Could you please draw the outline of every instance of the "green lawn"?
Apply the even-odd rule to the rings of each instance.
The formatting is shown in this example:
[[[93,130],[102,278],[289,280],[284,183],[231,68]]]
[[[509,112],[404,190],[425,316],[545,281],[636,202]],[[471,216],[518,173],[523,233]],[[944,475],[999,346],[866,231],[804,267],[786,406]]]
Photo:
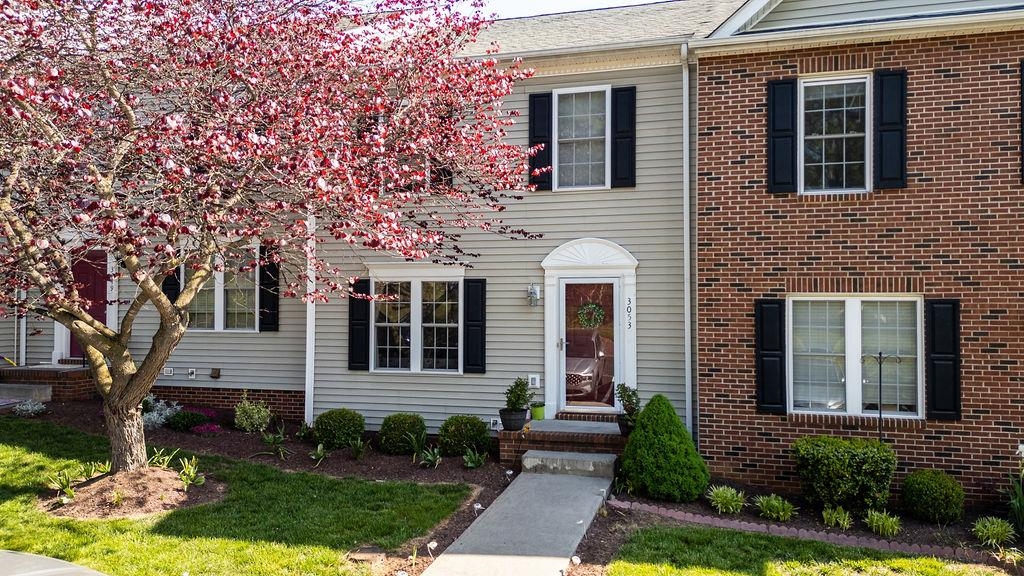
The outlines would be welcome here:
[[[609,576],[888,576],[902,575],[929,576],[1004,576],[1005,572],[989,567],[958,564],[932,558],[910,558],[869,550],[840,547],[822,543],[716,529],[656,527],[638,530],[629,540],[609,567]]]
[[[283,472],[270,466],[222,458],[201,457],[200,468],[229,483],[226,500],[138,520],[82,521],[50,517],[36,506],[38,496],[45,491],[45,476],[77,463],[108,459],[106,440],[43,422],[0,416],[0,549],[18,550],[55,557],[86,565],[114,576],[179,575],[187,572],[193,575],[343,575],[368,573],[344,559],[346,552],[364,543],[391,549],[421,534],[455,511],[470,492],[467,486],[444,485],[426,486],[407,483],[333,479],[314,474]]]

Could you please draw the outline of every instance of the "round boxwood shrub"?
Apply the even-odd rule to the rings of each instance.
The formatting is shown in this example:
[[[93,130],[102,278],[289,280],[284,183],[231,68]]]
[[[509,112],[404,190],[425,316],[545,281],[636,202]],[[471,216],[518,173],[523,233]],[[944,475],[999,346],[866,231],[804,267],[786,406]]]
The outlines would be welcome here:
[[[378,436],[378,443],[382,452],[389,454],[412,454],[413,449],[409,442],[408,435],[418,438],[426,433],[425,421],[419,414],[407,413],[395,413],[387,416],[383,419]]]
[[[210,421],[210,418],[203,414],[185,409],[179,411],[168,418],[165,425],[174,430],[181,432],[189,432],[195,427]]]
[[[896,455],[890,446],[873,439],[845,439],[829,436],[801,437],[793,445],[797,471],[801,479],[803,494],[812,503],[831,508],[840,507],[859,514],[870,509],[884,510],[888,502],[891,482],[897,464]]]
[[[941,470],[923,469],[910,473],[904,480],[901,495],[901,501],[905,509],[913,518],[938,524],[947,524],[960,519],[963,513],[964,501],[964,492],[959,482],[954,478]]]
[[[365,428],[365,422],[363,416],[354,410],[343,408],[326,411],[319,415],[314,422],[314,434],[317,442],[324,444],[325,448],[330,450],[349,446],[353,441],[361,439]]]
[[[439,430],[438,441],[439,447],[445,456],[459,456],[464,454],[469,447],[478,452],[487,451],[491,441],[487,423],[475,416],[467,415],[456,415],[448,418],[443,422]]]
[[[710,475],[705,463],[696,450],[691,436],[682,423],[668,399],[662,395],[656,395],[639,414],[622,456],[621,470],[628,484],[635,490],[656,499],[678,502],[696,500],[703,494],[709,483]]]

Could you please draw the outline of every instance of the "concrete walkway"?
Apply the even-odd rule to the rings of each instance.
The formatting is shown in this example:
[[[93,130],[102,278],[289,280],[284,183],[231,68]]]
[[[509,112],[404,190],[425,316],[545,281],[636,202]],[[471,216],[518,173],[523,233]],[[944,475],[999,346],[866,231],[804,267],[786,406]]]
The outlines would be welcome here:
[[[523,473],[495,500],[465,532],[432,563],[422,576],[559,576],[563,574],[594,517],[608,495],[611,479],[571,475]]]
[[[51,558],[25,553],[0,550],[0,576],[105,576],[101,573],[78,565]]]

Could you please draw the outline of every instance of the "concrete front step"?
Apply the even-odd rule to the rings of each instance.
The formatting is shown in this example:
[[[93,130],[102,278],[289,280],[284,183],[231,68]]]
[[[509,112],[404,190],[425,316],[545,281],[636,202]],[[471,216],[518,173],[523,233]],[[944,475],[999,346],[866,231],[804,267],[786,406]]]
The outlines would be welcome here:
[[[43,384],[28,384],[6,383],[0,383],[0,398],[19,400],[34,400],[40,402],[50,402],[52,398],[52,386]]]
[[[626,439],[620,433],[616,423],[564,420],[540,420],[529,422],[529,429],[521,431],[502,431],[498,433],[500,460],[503,465],[510,466],[518,465],[523,454],[530,450],[615,454],[621,454],[625,446]]]
[[[474,521],[469,528],[429,566],[422,576],[560,576],[568,569],[571,558],[596,514],[607,498],[611,483],[608,479],[566,475],[523,473]]]
[[[522,469],[524,473],[560,474],[613,479],[615,472],[615,462],[618,457],[614,454],[564,452],[537,450],[529,450],[522,456]]]

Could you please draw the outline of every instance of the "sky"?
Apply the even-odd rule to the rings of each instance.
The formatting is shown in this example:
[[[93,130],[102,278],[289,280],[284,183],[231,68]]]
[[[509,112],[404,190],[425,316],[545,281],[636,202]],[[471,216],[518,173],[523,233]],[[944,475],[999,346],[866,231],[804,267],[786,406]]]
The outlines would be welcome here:
[[[552,0],[548,1],[534,0],[486,0],[486,5],[483,11],[485,14],[496,13],[499,18],[506,18],[582,10],[615,6],[633,5],[648,3],[653,0]]]

